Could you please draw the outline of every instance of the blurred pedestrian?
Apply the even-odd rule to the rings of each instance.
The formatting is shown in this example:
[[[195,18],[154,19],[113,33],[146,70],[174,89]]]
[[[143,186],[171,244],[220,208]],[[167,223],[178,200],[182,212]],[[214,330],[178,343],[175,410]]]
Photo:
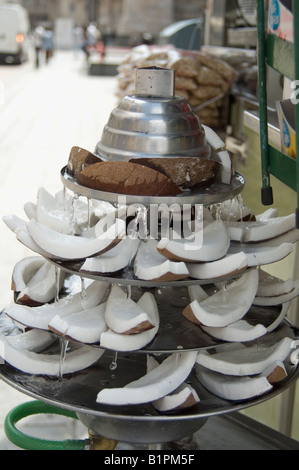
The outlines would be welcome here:
[[[85,32],[85,38],[82,50],[83,49],[86,55],[87,60],[88,59],[90,55],[90,53],[92,49],[96,50],[96,47],[98,42],[101,38],[101,34],[96,25],[96,23],[92,22],[86,27]]]
[[[82,49],[84,44],[84,35],[83,30],[80,26],[76,25],[74,28],[73,33],[73,45],[75,56],[77,56]]]
[[[45,32],[43,27],[41,26],[37,26],[34,31],[33,34],[33,38],[35,53],[35,64],[36,68],[38,68],[40,64],[41,52],[42,54],[44,43],[44,34]]]
[[[54,47],[53,32],[49,29],[47,29],[44,34],[43,42],[43,46],[45,51],[45,63],[48,64],[49,60],[53,55]]]

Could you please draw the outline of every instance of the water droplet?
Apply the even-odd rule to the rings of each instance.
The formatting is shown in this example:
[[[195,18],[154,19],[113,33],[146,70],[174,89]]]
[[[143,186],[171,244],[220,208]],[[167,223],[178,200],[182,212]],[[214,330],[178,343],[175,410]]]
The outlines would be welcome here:
[[[115,351],[114,356],[112,362],[110,364],[109,368],[112,372],[113,371],[117,369],[117,357],[118,353],[116,352]]]
[[[87,294],[85,286],[85,279],[81,277],[81,291],[80,296],[82,300],[83,298],[83,300],[87,298]]]
[[[63,371],[64,363],[67,351],[68,345],[69,345],[69,341],[64,338],[60,338],[60,345],[61,347],[60,352],[59,371],[59,380],[62,380],[63,376]]]

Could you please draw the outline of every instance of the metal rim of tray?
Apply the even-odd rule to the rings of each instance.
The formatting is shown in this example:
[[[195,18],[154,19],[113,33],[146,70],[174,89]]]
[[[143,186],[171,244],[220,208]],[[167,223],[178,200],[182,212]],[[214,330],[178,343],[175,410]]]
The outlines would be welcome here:
[[[68,273],[93,280],[107,282],[111,284],[117,284],[143,287],[147,288],[164,287],[176,287],[185,286],[202,285],[216,283],[220,283],[238,277],[244,273],[227,275],[221,277],[206,279],[197,279],[189,277],[177,280],[164,281],[156,280],[146,280],[138,279],[134,276],[133,267],[129,266],[114,273],[96,273],[85,271],[81,271],[81,268],[85,261],[86,260],[74,260],[76,261],[62,260],[47,258],[47,260],[59,268]]]
[[[223,184],[217,181],[207,188],[200,191],[185,191],[181,196],[169,196],[165,197],[151,196],[130,195],[120,194],[96,190],[83,186],[78,184],[75,177],[71,176],[68,172],[66,166],[61,169],[61,180],[64,186],[79,196],[83,196],[90,199],[101,200],[114,204],[118,204],[120,200],[125,200],[127,204],[142,204],[146,206],[153,204],[197,204],[208,205],[218,203],[236,197],[243,191],[245,184],[245,179],[243,175],[237,172],[232,177],[230,184]]]

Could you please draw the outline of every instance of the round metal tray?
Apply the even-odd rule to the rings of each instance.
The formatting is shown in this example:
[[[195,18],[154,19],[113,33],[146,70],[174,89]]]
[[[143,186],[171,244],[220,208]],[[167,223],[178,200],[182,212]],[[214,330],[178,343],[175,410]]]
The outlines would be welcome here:
[[[96,402],[97,393],[102,389],[109,387],[121,387],[143,375],[146,370],[146,356],[141,354],[118,354],[117,369],[111,370],[110,365],[114,357],[112,353],[106,351],[97,363],[85,370],[74,374],[67,375],[60,379],[55,379],[44,376],[35,376],[21,372],[8,364],[0,365],[0,376],[6,383],[27,395],[62,408],[74,411],[91,432],[104,437],[125,442],[146,444],[168,442],[181,439],[192,434],[202,427],[208,418],[213,416],[241,410],[263,402],[281,393],[299,377],[299,368],[290,364],[288,359],[285,363],[288,373],[288,378],[278,384],[267,394],[243,402],[233,402],[222,399],[207,391],[200,383],[197,378],[195,368],[187,380],[196,390],[200,398],[200,402],[186,411],[175,414],[160,414],[151,403],[129,406],[114,406],[102,405]],[[261,346],[270,345],[287,335],[296,338],[295,331],[286,323],[277,330],[258,341]]]
[[[114,204],[118,204],[120,200],[125,200],[127,205],[134,204],[142,204],[146,206],[153,204],[196,204],[209,205],[233,198],[240,194],[244,188],[245,184],[245,178],[240,173],[236,172],[234,176],[232,176],[231,185],[223,184],[217,181],[207,188],[203,189],[200,191],[186,191],[180,196],[161,197],[132,195],[127,195],[95,190],[78,184],[75,178],[68,173],[67,167],[63,167],[61,171],[61,179],[65,187],[80,196],[86,197],[90,199],[102,200]]]
[[[156,354],[195,350],[208,349],[223,343],[223,341],[214,338],[205,332],[197,325],[186,319],[182,314],[183,309],[190,303],[190,299],[187,287],[179,287],[174,289],[170,287],[163,287],[149,290],[155,297],[159,311],[160,323],[159,329],[154,339],[147,345],[135,353],[156,353]],[[277,320],[284,308],[283,305],[268,307],[255,306],[253,304],[244,318],[249,323],[253,326],[261,324],[267,328]],[[131,292],[131,298],[136,301],[139,299],[146,289],[142,288],[132,287]],[[101,348],[100,343],[93,343],[92,346]]]
[[[224,282],[239,276],[237,274],[205,280],[200,280],[190,277],[179,280],[164,281],[154,280],[149,281],[136,278],[134,274],[132,265],[125,268],[114,273],[96,273],[85,271],[81,271],[81,268],[86,260],[78,260],[72,261],[47,258],[47,260],[57,267],[70,274],[77,275],[84,278],[101,281],[108,282],[112,284],[119,284],[123,285],[145,287],[149,288],[160,287],[168,287],[166,286],[174,287],[198,285],[202,285],[214,283]]]

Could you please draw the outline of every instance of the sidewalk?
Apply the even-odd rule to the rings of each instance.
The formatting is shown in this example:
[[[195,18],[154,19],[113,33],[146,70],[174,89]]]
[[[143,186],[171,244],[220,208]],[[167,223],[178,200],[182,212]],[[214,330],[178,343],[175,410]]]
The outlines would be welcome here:
[[[0,230],[0,305],[1,309],[12,301],[11,282],[11,274],[15,263],[24,257],[33,254],[17,242],[14,236],[1,220],[4,215],[15,214],[24,219],[23,205],[28,201],[35,202],[38,188],[43,185],[52,194],[62,189],[60,178],[60,169],[66,165],[71,146],[77,145],[92,151],[101,136],[102,129],[116,103],[114,92],[116,88],[115,79],[110,77],[88,76],[84,56],[75,57],[72,52],[56,52],[51,62],[47,66],[43,64],[39,69],[35,69],[32,62],[16,67],[0,66],[0,78],[5,99],[0,102]],[[51,417],[46,420],[35,417],[29,419],[38,424],[30,425],[39,436],[42,430],[58,439],[88,437],[85,428],[77,422],[66,418]],[[0,380],[0,450],[9,450],[15,448],[6,438],[2,427],[6,416],[15,406],[33,399],[15,390]]]

